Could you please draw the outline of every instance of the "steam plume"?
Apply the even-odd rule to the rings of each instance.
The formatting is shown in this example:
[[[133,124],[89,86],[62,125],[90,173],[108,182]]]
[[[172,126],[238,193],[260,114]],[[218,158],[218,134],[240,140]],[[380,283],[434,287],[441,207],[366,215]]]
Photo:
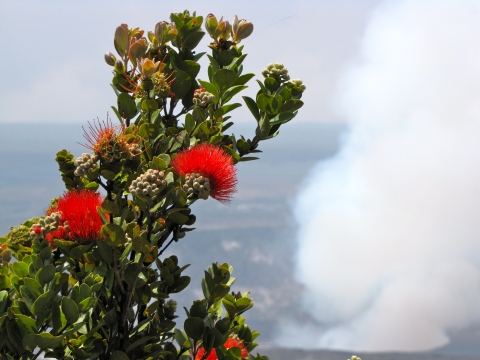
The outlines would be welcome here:
[[[480,321],[480,24],[480,3],[473,1],[386,1],[373,12],[360,47],[361,60],[345,73],[339,92],[338,111],[351,125],[351,132],[345,137],[342,151],[332,160],[319,164],[313,171],[297,201],[295,212],[300,226],[297,276],[306,289],[304,306],[320,325],[310,329],[307,346],[376,351],[390,350],[409,351],[430,349],[448,343],[448,330],[462,328]]]

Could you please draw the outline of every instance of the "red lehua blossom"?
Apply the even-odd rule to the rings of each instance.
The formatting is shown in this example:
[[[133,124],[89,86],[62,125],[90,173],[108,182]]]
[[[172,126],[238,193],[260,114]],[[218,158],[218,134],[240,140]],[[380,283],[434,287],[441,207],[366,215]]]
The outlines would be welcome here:
[[[243,343],[243,342],[238,339],[234,337],[229,337],[231,338],[228,338],[224,345],[227,350],[231,348],[236,347],[240,348],[241,352],[241,358],[248,358],[248,352]],[[212,349],[212,350],[208,356],[205,360],[218,360],[218,358],[215,349]],[[201,360],[205,354],[205,350],[202,346],[197,353],[195,360]]]
[[[210,196],[223,203],[228,203],[232,195],[236,190],[237,179],[236,178],[236,170],[232,158],[221,149],[220,147],[203,143],[179,153],[172,161],[172,165],[176,173],[183,176],[187,174],[198,173],[209,179],[211,188]]]
[[[100,194],[89,190],[73,190],[63,195],[59,200],[55,210],[61,213],[61,223],[67,223],[69,231],[68,235],[73,240],[93,240],[101,238],[100,234],[100,230],[103,224],[97,210],[97,206],[101,206],[103,200]]]
[[[89,123],[89,131],[84,129],[84,138],[87,140],[88,144],[80,144],[91,150],[96,154],[107,159],[116,151],[118,151],[123,154],[126,153],[131,152],[132,146],[137,146],[139,141],[134,132],[130,134],[125,133],[126,129],[124,125],[120,126],[113,126],[111,120],[107,115],[107,121],[102,121],[98,120],[97,122]]]

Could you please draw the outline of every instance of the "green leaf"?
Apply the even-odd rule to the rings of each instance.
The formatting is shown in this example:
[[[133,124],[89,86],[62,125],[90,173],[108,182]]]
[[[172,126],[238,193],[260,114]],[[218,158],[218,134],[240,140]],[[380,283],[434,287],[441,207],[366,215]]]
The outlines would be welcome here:
[[[141,103],[141,109],[145,112],[153,112],[157,110],[158,108],[158,104],[155,100],[151,99],[144,99]]]
[[[125,242],[125,233],[123,229],[119,225],[112,223],[108,223],[110,224],[105,224],[101,229],[101,233],[102,237],[112,245],[115,246],[122,246]]]
[[[171,159],[169,155],[167,154],[159,154],[158,157],[163,160],[166,164],[167,168],[169,166]]]
[[[256,103],[252,98],[245,96],[241,97],[243,98],[246,104],[250,111],[257,121],[260,121],[260,116],[259,109]]]
[[[192,116],[196,124],[199,124],[205,121],[206,120],[206,116],[204,111],[201,107],[197,106],[193,109]]]
[[[236,308],[235,304],[228,300],[224,298],[223,297],[222,302],[223,304],[230,317],[231,317],[235,316],[236,312]]]
[[[31,310],[33,304],[36,300],[38,296],[33,290],[24,285],[21,285],[20,288],[20,293],[23,299],[29,310]]]
[[[125,350],[128,352],[141,345],[155,338],[155,336],[144,336],[142,337],[128,346]]]
[[[237,78],[235,82],[235,85],[245,85],[249,80],[255,76],[256,75],[252,73],[249,73],[242,75]]]
[[[22,262],[13,262],[11,265],[13,272],[21,279],[29,274],[29,267],[26,263]]]
[[[224,51],[220,51],[217,56],[216,59],[219,65],[223,66],[227,66],[231,64],[235,56],[230,50],[226,50]]]
[[[118,215],[120,214],[120,210],[118,206],[115,202],[109,200],[106,197],[102,203],[102,207],[105,211],[106,213],[119,216]]]
[[[112,249],[106,242],[102,241],[98,241],[97,244],[98,249],[102,257],[106,263],[111,264],[113,263],[113,260]]]
[[[90,190],[95,191],[99,188],[99,184],[95,182],[90,182],[85,186],[85,190],[86,189]]]
[[[283,112],[292,112],[301,108],[303,105],[304,104],[302,100],[297,99],[293,99],[288,101],[282,105],[281,110]]]
[[[74,259],[82,259],[85,253],[90,249],[91,245],[79,245],[75,247],[70,251],[70,257],[72,257]]]
[[[35,335],[35,341],[38,347],[43,348],[53,348],[57,347],[61,345],[63,340],[63,335],[55,336],[49,333],[44,332],[39,334]]]
[[[187,199],[187,194],[181,187],[177,187],[174,191],[174,195],[175,206],[179,207],[183,207],[186,205]]]
[[[175,94],[175,98],[178,99],[182,99],[189,91],[191,84],[191,79],[189,75],[184,71],[180,70],[176,70],[173,74],[172,78],[173,82],[171,86],[171,91]]]
[[[7,290],[11,288],[11,282],[10,278],[6,275],[4,274],[0,274],[0,289],[7,289]]]
[[[2,290],[1,292],[0,290],[0,314],[3,314],[5,311],[6,307],[8,303],[8,293],[6,290]]]
[[[79,310],[82,312],[86,312],[92,308],[96,301],[96,298],[94,297],[89,297],[89,298],[82,300],[79,304]]]
[[[160,129],[157,125],[153,124],[145,123],[140,126],[139,131],[140,136],[144,137],[142,138],[155,139],[160,133]]]
[[[260,158],[256,157],[241,157],[239,161],[242,162],[257,160]]]
[[[178,293],[180,292],[188,286],[191,280],[192,279],[188,276],[182,276],[177,279],[174,282],[169,288],[170,293]]]
[[[251,299],[249,298],[244,297],[239,299],[236,302],[237,311],[240,312],[244,312],[254,306]]]
[[[187,335],[189,337],[195,340],[200,339],[203,337],[204,329],[205,331],[205,326],[203,320],[203,319],[196,317],[190,317],[185,320],[184,324],[184,328]]]
[[[59,303],[55,301],[52,304],[52,310],[51,308],[52,318],[52,324],[53,332],[54,334],[58,334],[58,332],[62,326],[62,318]]]
[[[185,117],[185,130],[190,134],[193,130],[195,127],[195,121],[191,113],[188,113]]]
[[[34,319],[28,316],[26,316],[21,314],[17,314],[15,315],[17,324],[22,331],[24,337],[25,336],[27,332],[28,333],[32,334],[37,332],[38,328]]]
[[[138,113],[137,108],[135,102],[128,93],[122,93],[117,97],[117,102],[118,110],[122,117],[127,119],[131,119],[135,117]]]
[[[37,316],[39,316],[44,315],[48,308],[51,304],[56,294],[53,290],[49,290],[40,296],[36,299],[32,306],[32,313]]]
[[[210,344],[211,344],[213,348],[217,348],[223,344],[222,338],[222,334],[215,328],[208,328],[206,332],[205,331],[204,342]]]
[[[236,78],[236,74],[233,70],[225,69],[221,69],[217,71],[216,71],[213,76],[213,83],[219,90],[223,91],[231,87],[235,82]]]
[[[278,81],[271,77],[267,77],[264,81],[265,85],[266,88],[272,92],[275,92],[280,86],[280,84],[278,82]]]
[[[272,126],[284,124],[292,119],[296,116],[296,114],[292,112],[281,112],[281,113],[277,115],[269,121],[270,125]]]
[[[197,62],[190,60],[185,60],[180,64],[179,68],[184,71],[193,79],[197,76],[200,70],[200,66]]]
[[[49,264],[45,266],[37,273],[36,278],[39,282],[43,285],[50,283],[53,279],[55,275],[56,271],[55,267],[53,264]]]
[[[49,260],[51,257],[52,252],[50,246],[48,246],[44,248],[39,252],[39,258],[44,261]]]
[[[259,94],[257,97],[257,101],[256,102],[258,106],[259,109],[264,112],[269,112],[273,110],[272,107],[271,103],[273,98],[272,96],[263,94]]]
[[[213,303],[218,301],[224,297],[229,292],[230,288],[229,286],[222,284],[218,284],[213,287],[213,289],[210,289],[210,294],[209,301]]]
[[[185,333],[180,329],[176,329],[178,328],[174,329],[174,336],[175,340],[179,345],[181,347],[188,349],[190,348],[190,344],[188,338]]]
[[[215,327],[222,335],[228,332],[230,327],[230,322],[229,318],[226,317],[219,320],[215,323]]]
[[[230,104],[224,105],[216,110],[214,113],[214,118],[217,119],[220,117],[222,117],[226,114],[237,108],[242,106],[242,105],[238,103],[233,103],[235,104]]]
[[[227,90],[225,92],[222,98],[222,103],[226,103],[231,100],[234,96],[243,90],[249,87],[245,85],[236,85],[234,86],[233,86]]]
[[[189,218],[188,216],[184,215],[179,212],[173,212],[168,215],[168,219],[172,221],[173,223],[181,225],[185,224],[188,222]]]
[[[157,156],[154,156],[152,160],[149,164],[149,167],[152,169],[161,171],[166,169],[167,167],[167,165],[165,161],[161,158]]]
[[[64,296],[62,299],[61,306],[62,311],[68,323],[73,324],[78,320],[80,313],[77,305],[74,301],[69,298]]]
[[[23,279],[25,286],[27,286],[30,290],[34,291],[37,297],[41,295],[43,293],[43,289],[39,282],[32,278],[26,277]]]
[[[116,174],[114,172],[107,170],[103,170],[99,173],[106,179],[109,180],[113,180],[115,178]]]
[[[188,47],[191,50],[193,50],[199,43],[205,34],[204,32],[200,31],[196,31],[185,37],[183,44],[184,47]]]
[[[144,254],[149,254],[151,250],[151,246],[149,242],[145,239],[141,237],[134,237],[132,241],[132,247],[136,252]]]
[[[39,270],[42,269],[43,266],[43,262],[39,257],[35,255],[32,255],[30,256],[31,262],[29,265],[29,274],[31,277],[35,277]],[[26,259],[27,258],[24,258],[25,262],[27,262]]]
[[[241,352],[242,352],[240,348],[235,346],[233,347],[228,349],[227,354],[235,358],[236,359],[241,359]]]

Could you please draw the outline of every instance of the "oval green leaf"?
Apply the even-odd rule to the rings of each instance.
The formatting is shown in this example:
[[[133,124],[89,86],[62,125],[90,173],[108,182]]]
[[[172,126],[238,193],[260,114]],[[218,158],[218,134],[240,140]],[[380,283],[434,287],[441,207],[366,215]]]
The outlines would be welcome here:
[[[79,316],[79,310],[77,305],[74,301],[69,298],[64,296],[62,299],[61,306],[62,311],[68,323],[72,324],[76,322],[78,320]]]

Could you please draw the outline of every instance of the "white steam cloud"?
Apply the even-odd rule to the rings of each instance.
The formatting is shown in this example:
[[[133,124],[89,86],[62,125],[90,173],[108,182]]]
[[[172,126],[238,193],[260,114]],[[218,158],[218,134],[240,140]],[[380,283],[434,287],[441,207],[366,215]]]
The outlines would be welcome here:
[[[345,138],[341,152],[333,159],[318,165],[300,195],[296,207],[296,215],[300,226],[297,271],[299,281],[305,285],[305,307],[320,325],[309,329],[309,336],[296,334],[296,345],[374,351],[410,351],[431,349],[448,343],[448,330],[464,328],[480,320],[480,1],[410,1],[386,1],[373,12],[360,47],[361,61],[346,72],[340,88],[339,112],[351,125],[351,131]],[[292,333],[285,332],[281,338],[292,338]]]

